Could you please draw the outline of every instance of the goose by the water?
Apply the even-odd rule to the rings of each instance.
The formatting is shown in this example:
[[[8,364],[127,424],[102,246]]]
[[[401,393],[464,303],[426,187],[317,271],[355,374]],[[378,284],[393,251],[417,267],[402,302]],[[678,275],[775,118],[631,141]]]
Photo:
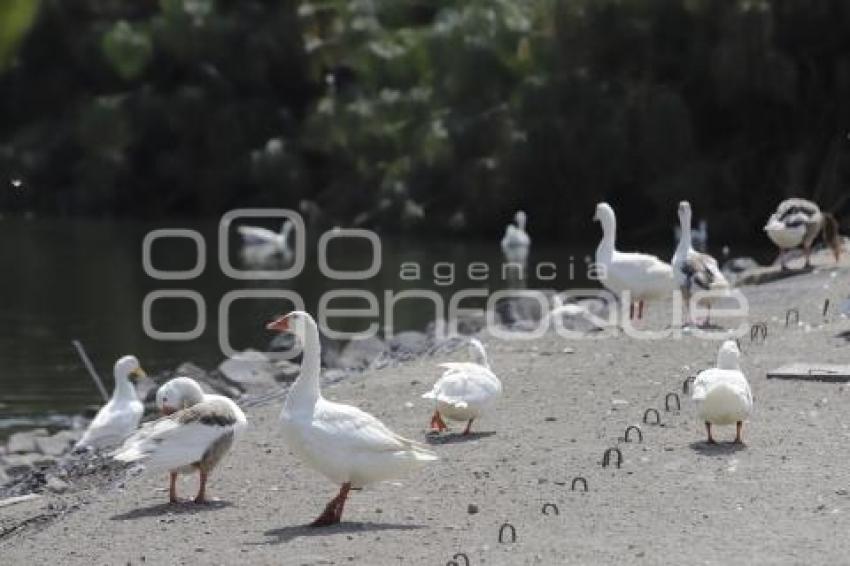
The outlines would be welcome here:
[[[690,302],[691,294],[696,290],[723,292],[728,291],[730,284],[721,271],[716,260],[710,255],[695,251],[692,245],[690,228],[692,213],[690,204],[685,200],[679,203],[678,212],[681,237],[671,261],[677,282],[683,294],[683,298],[688,314],[688,321],[690,321]],[[706,318],[706,324],[710,324],[710,316],[711,300],[708,304],[709,314]]]
[[[840,258],[842,242],[838,232],[838,223],[834,216],[828,213],[823,213],[816,203],[805,199],[797,198],[790,198],[781,202],[777,209],[770,217],[764,229],[769,238],[780,248],[779,262],[783,270],[788,269],[785,260],[785,254],[787,250],[800,246],[804,248],[805,262],[805,267],[810,267],[810,257],[812,245],[818,234],[822,232],[824,240],[831,248],[837,262]]]
[[[199,488],[194,501],[200,503],[206,502],[206,487],[208,476],[230,449],[234,441],[247,423],[244,413],[231,399],[219,395],[205,394],[197,382],[187,377],[178,377],[161,386],[157,393],[156,402],[163,417],[145,425],[129,438],[113,457],[119,461],[141,464],[146,470],[159,471],[167,470],[170,474],[169,498],[172,503],[178,502],[176,482],[178,474],[199,473]]]
[[[525,230],[527,219],[526,213],[520,210],[515,213],[514,223],[506,225],[505,235],[501,241],[501,246],[506,260],[511,263],[526,264],[530,249],[531,239]]]
[[[255,255],[262,251],[268,254],[277,253],[288,257],[292,253],[289,240],[291,233],[294,228],[294,224],[287,218],[283,223],[279,234],[266,228],[253,226],[238,226],[237,230],[243,241],[243,253]]]
[[[468,422],[463,435],[469,435],[473,421],[491,409],[502,393],[502,386],[500,381],[490,368],[484,346],[478,339],[472,338],[469,344],[469,352],[474,362],[452,362],[439,364],[445,371],[430,391],[422,395],[422,398],[434,400],[436,405],[431,422],[432,429],[441,432],[448,428],[442,418],[443,415],[450,420]]]
[[[372,483],[396,478],[423,465],[438,459],[436,455],[424,445],[396,434],[375,417],[355,407],[325,400],[320,391],[320,345],[318,328],[313,318],[306,312],[294,311],[269,323],[267,329],[282,332],[291,332],[299,338],[303,352],[301,373],[291,387],[280,415],[284,438],[292,450],[310,467],[316,470],[341,487],[338,495],[329,502],[324,511],[311,525],[324,526],[339,523],[349,491]]]
[[[128,355],[121,358],[115,363],[114,368],[115,389],[109,402],[100,409],[80,440],[75,444],[74,451],[89,448],[97,450],[115,447],[119,445],[138,428],[140,420],[144,411],[144,406],[137,396],[136,389],[129,379],[144,377],[145,375],[136,356]]]
[[[708,444],[716,443],[712,435],[712,425],[736,425],[736,434],[735,443],[743,444],[742,433],[743,423],[752,412],[753,400],[749,384],[740,367],[740,352],[734,340],[727,340],[721,345],[717,358],[717,367],[701,371],[695,379],[692,400],[697,404],[699,418],[705,423]]]
[[[655,256],[639,253],[620,252],[616,250],[616,216],[611,206],[604,202],[597,205],[594,220],[602,223],[603,237],[596,251],[596,263],[599,270],[599,279],[606,287],[621,299],[624,291],[631,292],[630,318],[634,318],[635,312],[634,305],[638,304],[638,318],[642,318],[645,301],[662,298],[669,295],[674,289],[675,284],[672,267]]]

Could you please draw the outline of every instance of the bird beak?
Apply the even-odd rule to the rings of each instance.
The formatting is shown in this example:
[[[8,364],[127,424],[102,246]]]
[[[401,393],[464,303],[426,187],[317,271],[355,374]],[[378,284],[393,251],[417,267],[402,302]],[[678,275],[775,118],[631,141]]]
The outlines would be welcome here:
[[[139,379],[146,377],[147,375],[142,368],[137,368],[130,372],[130,376]]]
[[[286,332],[290,330],[289,319],[288,315],[283,315],[271,322],[266,325],[266,329],[268,330],[280,332]]]

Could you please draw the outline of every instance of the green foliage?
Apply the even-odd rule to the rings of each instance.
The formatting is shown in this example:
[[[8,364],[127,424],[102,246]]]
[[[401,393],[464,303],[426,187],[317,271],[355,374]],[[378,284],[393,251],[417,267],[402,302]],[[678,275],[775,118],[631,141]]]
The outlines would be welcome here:
[[[676,200],[692,199],[698,216],[712,218],[712,233],[735,237],[755,232],[778,199],[795,194],[813,196],[826,206],[841,205],[850,168],[850,45],[845,40],[850,5],[792,0],[295,0],[166,0],[143,4],[82,0],[83,10],[59,1],[45,2],[37,25],[19,51],[20,66],[0,77],[0,165],[46,188],[31,206],[66,212],[156,214],[171,213],[216,214],[236,206],[297,206],[302,199],[313,200],[331,221],[394,230],[457,230],[495,235],[516,207],[528,209],[533,233],[559,238],[586,238],[594,202],[603,199],[640,214],[623,215],[624,235],[668,237]],[[8,41],[0,33],[0,63]]]
[[[152,43],[147,33],[143,30],[136,28],[123,19],[114,24],[110,30],[104,34],[101,46],[105,57],[119,76],[126,80],[133,80],[140,76],[150,62],[153,52]]]
[[[0,0],[0,72],[4,71],[9,64],[16,51],[18,45],[22,38],[29,30],[36,16],[40,4],[40,0]]]

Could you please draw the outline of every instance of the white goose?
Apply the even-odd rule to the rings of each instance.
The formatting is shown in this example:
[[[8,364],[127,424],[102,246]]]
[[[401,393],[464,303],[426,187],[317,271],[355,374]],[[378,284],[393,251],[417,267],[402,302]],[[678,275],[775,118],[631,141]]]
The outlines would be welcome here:
[[[686,201],[681,201],[678,210],[681,237],[671,261],[677,283],[681,289],[688,316],[690,322],[690,300],[693,290],[700,290],[716,292],[728,292],[730,284],[720,270],[716,260],[708,254],[697,252],[693,247],[691,241],[691,221],[692,213],[690,204]],[[707,326],[710,322],[710,316],[711,300],[707,301],[709,312],[705,322]]]
[[[780,264],[783,270],[788,269],[785,260],[785,251],[802,245],[804,249],[806,267],[810,267],[810,257],[812,245],[818,234],[822,231],[824,239],[832,249],[837,262],[840,258],[841,248],[841,241],[838,231],[838,222],[832,214],[822,213],[817,204],[811,201],[799,198],[790,198],[781,202],[776,210],[770,217],[764,229],[769,238],[780,248]]]
[[[435,400],[436,406],[431,422],[432,429],[441,432],[448,429],[441,415],[455,421],[468,421],[463,434],[469,435],[473,421],[489,410],[501,396],[502,386],[497,376],[491,371],[483,344],[474,337],[469,344],[469,352],[475,362],[453,362],[439,364],[445,371],[442,376],[435,384],[432,390],[422,395],[422,398]]]
[[[515,224],[507,224],[505,234],[501,242],[501,246],[505,257],[508,262],[525,265],[528,257],[531,241],[529,236],[525,230],[527,219],[526,213],[520,210],[515,213]]]
[[[697,229],[691,228],[691,238],[693,247],[698,251],[702,252],[706,252],[708,248],[708,224],[705,219],[701,219],[698,223]],[[681,238],[681,226],[674,226],[674,233],[675,241],[678,242]]]
[[[136,389],[130,381],[131,377],[135,378],[144,377],[145,373],[141,368],[138,360],[135,356],[129,355],[121,358],[115,363],[114,368],[115,389],[109,402],[100,409],[80,440],[75,444],[74,451],[89,448],[97,450],[118,446],[137,429],[145,408],[137,396]]]
[[[642,318],[644,301],[661,298],[669,295],[673,290],[675,285],[672,267],[655,256],[645,254],[620,252],[615,249],[616,239],[616,216],[611,206],[604,202],[597,205],[594,219],[602,224],[603,237],[596,251],[596,261],[600,282],[621,299],[624,291],[631,292],[630,318],[634,318],[634,307],[636,301],[639,305],[638,318]]]
[[[715,443],[712,433],[711,425],[727,425],[736,424],[736,436],[735,443],[742,444],[742,433],[743,423],[752,411],[753,401],[749,383],[740,368],[740,352],[734,340],[727,340],[721,345],[717,359],[717,367],[701,371],[695,379],[692,400],[697,404],[699,418],[705,423],[709,444]]]
[[[291,387],[280,415],[284,437],[291,449],[311,467],[341,486],[339,494],[329,502],[322,514],[311,525],[324,526],[339,523],[349,491],[372,483],[395,478],[411,470],[438,459],[436,455],[422,444],[404,438],[393,432],[375,417],[355,407],[329,401],[323,398],[320,389],[320,345],[318,328],[312,317],[304,311],[294,311],[268,324],[267,329],[282,332],[292,332],[300,339],[303,350],[301,373]]]
[[[198,503],[206,502],[206,485],[208,476],[230,449],[234,441],[247,424],[247,420],[241,409],[229,398],[218,395],[205,394],[198,383],[187,377],[178,377],[164,384],[157,392],[157,404],[163,417],[145,425],[136,433],[125,441],[124,445],[113,455],[119,461],[141,464],[146,470],[168,470],[170,474],[169,498],[172,503],[178,502],[176,487],[177,474],[199,473],[199,489],[194,501]]]
[[[237,230],[243,241],[243,251],[252,254],[257,254],[261,252],[282,254],[286,257],[292,254],[289,242],[289,238],[291,233],[294,228],[294,224],[288,219],[283,222],[280,233],[276,233],[271,230],[262,227],[250,226],[238,226]]]

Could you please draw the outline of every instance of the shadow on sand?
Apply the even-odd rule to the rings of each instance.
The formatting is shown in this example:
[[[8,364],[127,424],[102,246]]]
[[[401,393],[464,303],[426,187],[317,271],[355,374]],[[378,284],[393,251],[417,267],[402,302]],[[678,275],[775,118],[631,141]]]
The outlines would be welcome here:
[[[153,517],[170,514],[177,515],[191,515],[223,509],[233,505],[227,501],[210,501],[205,503],[199,504],[190,501],[173,504],[171,503],[163,503],[137,509],[121,514],[115,515],[110,518],[112,520],[134,520],[149,517]]]
[[[723,442],[716,444],[709,444],[703,440],[699,442],[694,442],[689,445],[692,450],[701,454],[709,456],[728,455],[747,449],[746,444],[737,444],[733,442]]]
[[[255,545],[260,544],[268,545],[286,543],[301,537],[309,537],[328,536],[344,534],[386,531],[405,531],[423,529],[423,525],[414,525],[364,522],[344,522],[337,525],[325,527],[312,527],[308,525],[297,525],[268,530],[263,534],[271,539],[260,543],[250,543]]]
[[[426,443],[434,445],[439,445],[469,442],[495,435],[496,431],[488,431],[486,432],[472,432],[468,435],[464,435],[461,433],[456,433],[442,434],[430,433],[426,435]]]

